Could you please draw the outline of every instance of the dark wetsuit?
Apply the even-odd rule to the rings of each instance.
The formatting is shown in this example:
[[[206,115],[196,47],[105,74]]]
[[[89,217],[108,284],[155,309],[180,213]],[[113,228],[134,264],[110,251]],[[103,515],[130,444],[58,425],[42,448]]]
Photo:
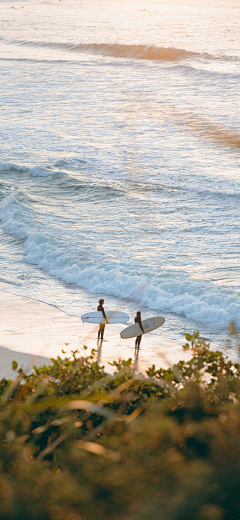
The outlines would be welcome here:
[[[135,342],[135,348],[139,348],[140,346],[141,341],[142,337],[142,335],[138,336],[137,335]],[[137,316],[135,318],[135,323],[138,323],[142,331],[144,332],[143,326],[142,325],[141,318]]]
[[[99,339],[103,340],[104,330],[105,328],[105,324],[100,324],[98,332],[98,339],[101,338]],[[102,313],[105,319],[106,322],[107,320],[107,319],[104,309],[102,305],[100,305],[97,307],[97,311],[103,312]]]

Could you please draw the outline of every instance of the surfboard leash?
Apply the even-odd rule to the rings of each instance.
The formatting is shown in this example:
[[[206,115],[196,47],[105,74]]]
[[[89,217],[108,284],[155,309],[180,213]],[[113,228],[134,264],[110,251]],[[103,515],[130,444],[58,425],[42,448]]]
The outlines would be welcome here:
[[[120,339],[119,344],[118,342],[115,346],[114,344],[114,348],[118,348],[116,347],[120,346],[122,338],[120,336]]]
[[[84,326],[84,321],[81,323],[83,323],[81,333],[79,337],[80,340],[82,337]]]

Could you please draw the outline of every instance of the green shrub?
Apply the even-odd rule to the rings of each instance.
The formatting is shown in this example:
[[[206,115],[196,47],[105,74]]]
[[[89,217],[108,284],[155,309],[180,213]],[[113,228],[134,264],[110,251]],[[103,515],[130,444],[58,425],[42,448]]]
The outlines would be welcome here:
[[[192,350],[193,356],[188,362],[181,361],[169,369],[148,368],[146,377],[135,373],[130,360],[114,362],[115,373],[111,376],[95,360],[96,351],[85,357],[74,351],[71,358],[56,358],[49,367],[35,368],[31,375],[26,375],[13,363],[17,376],[15,382],[1,380],[0,445],[0,518],[6,520],[96,520],[187,520],[238,520],[240,516],[239,486],[240,482],[240,423],[239,404],[240,380],[239,365],[226,359],[221,352],[214,352],[195,334],[186,336],[188,341],[183,348]]]

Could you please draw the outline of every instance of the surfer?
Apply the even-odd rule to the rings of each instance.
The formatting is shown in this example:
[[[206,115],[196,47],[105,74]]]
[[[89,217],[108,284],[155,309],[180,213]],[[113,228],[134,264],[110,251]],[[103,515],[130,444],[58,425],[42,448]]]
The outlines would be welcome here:
[[[141,317],[141,313],[139,310],[136,314],[135,321],[135,323],[138,323],[143,333],[144,333],[144,330],[142,324]],[[135,348],[136,350],[140,348],[141,338],[142,340],[142,335],[140,335],[136,337],[135,344]]]
[[[103,312],[102,313],[107,324],[108,322],[104,309],[103,305],[104,303],[104,299],[100,299],[99,302],[99,306],[98,304],[97,311]],[[105,328],[105,324],[101,324],[99,325],[98,336],[98,341],[100,338],[102,342],[103,341],[103,337]]]

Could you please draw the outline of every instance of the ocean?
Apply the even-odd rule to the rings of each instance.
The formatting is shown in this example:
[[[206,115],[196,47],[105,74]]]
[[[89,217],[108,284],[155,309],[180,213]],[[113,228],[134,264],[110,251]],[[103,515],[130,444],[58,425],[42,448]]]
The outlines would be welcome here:
[[[105,309],[125,310],[132,320],[137,310],[142,311],[142,318],[157,315],[165,316],[165,325],[155,333],[183,342],[185,333],[198,330],[216,346],[224,349],[228,344],[228,324],[233,321],[240,327],[240,266],[239,262],[240,154],[240,0],[0,0],[0,97],[1,109],[0,132],[0,280],[2,290],[53,305],[68,314],[79,316],[85,312],[95,310],[100,297],[105,299]]]

